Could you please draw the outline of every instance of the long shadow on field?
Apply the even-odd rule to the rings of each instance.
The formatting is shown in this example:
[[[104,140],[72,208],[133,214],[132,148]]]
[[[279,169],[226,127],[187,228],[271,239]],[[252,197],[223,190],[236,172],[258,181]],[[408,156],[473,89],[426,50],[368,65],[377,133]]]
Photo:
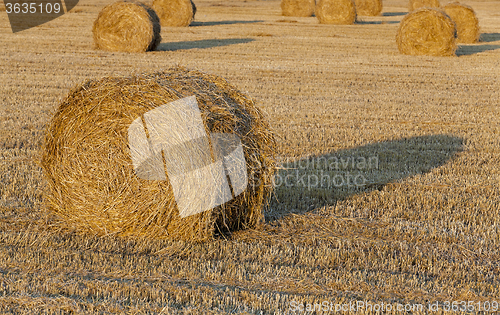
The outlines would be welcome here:
[[[386,12],[381,14],[383,15],[381,16],[402,16],[408,14],[408,12]]]
[[[491,42],[500,41],[500,33],[482,33],[480,37],[480,42]]]
[[[356,24],[360,24],[363,25],[367,24],[371,25],[388,24],[397,24],[401,22],[397,21],[356,21]]]
[[[356,194],[382,189],[386,185],[412,176],[429,172],[433,169],[442,166],[457,155],[462,150],[463,142],[461,138],[445,135],[429,135],[376,143],[350,149],[337,151],[322,155],[294,161],[285,161],[276,176],[275,183],[275,193],[265,214],[266,222],[276,220],[292,213],[301,214],[325,206],[334,206],[337,202]]]
[[[457,56],[467,55],[471,55],[487,51],[495,50],[500,48],[500,45],[459,45],[459,46],[456,52]]]
[[[211,39],[205,40],[187,41],[177,42],[161,43],[157,48],[158,51],[172,51],[194,49],[205,49],[224,46],[239,44],[248,43],[256,40],[249,38],[231,38],[229,39]]]
[[[261,20],[249,20],[245,21],[235,20],[230,20],[228,21],[219,21],[203,22],[199,22],[199,21],[191,23],[190,26],[210,26],[223,25],[242,24],[246,24],[263,22],[265,21]]]

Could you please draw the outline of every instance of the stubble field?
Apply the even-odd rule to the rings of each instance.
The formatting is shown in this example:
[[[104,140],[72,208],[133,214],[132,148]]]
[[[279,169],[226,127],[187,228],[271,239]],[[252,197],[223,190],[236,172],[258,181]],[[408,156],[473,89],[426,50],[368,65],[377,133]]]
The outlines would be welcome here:
[[[110,1],[84,0],[68,14],[35,28],[12,35],[5,11],[0,14],[0,314],[161,314],[293,314],[302,305],[327,302],[328,306],[358,301],[380,305],[412,307],[412,313],[427,313],[429,302],[444,311],[447,301],[471,301],[476,309],[500,302],[500,10],[499,1],[464,0],[477,11],[483,36],[478,45],[460,45],[455,58],[401,56],[394,41],[399,22],[407,12],[407,0],[386,0],[381,17],[359,17],[359,24],[347,26],[319,25],[316,18],[281,17],[279,1],[232,1],[198,0],[196,20],[190,28],[163,28],[159,51],[142,54],[114,53],[93,50],[91,29],[98,12]],[[222,76],[252,98],[265,113],[278,137],[278,153],[281,165],[274,195],[265,211],[265,222],[256,229],[238,232],[204,244],[82,235],[63,226],[43,208],[43,191],[46,186],[38,163],[45,127],[70,88],[88,79],[160,70],[178,65]],[[370,309],[360,308],[357,313],[370,313]]]

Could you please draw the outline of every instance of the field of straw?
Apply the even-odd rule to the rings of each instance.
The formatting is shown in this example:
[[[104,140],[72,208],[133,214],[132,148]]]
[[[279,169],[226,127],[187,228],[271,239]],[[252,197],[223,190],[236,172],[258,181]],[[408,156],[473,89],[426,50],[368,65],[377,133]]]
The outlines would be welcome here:
[[[68,14],[35,28],[12,34],[5,12],[0,16],[0,314],[302,314],[314,307],[319,315],[343,307],[346,312],[360,314],[391,307],[391,312],[422,314],[438,309],[479,311],[499,309],[500,297],[500,11],[497,0],[463,0],[476,11],[481,28],[481,42],[458,46],[456,57],[405,56],[399,53],[395,38],[399,23],[408,11],[408,0],[386,0],[380,17],[359,17],[355,25],[320,25],[315,17],[282,17],[279,1],[238,1],[198,0],[196,19],[189,28],[162,28],[162,40],[157,51],[145,53],[112,53],[93,49],[92,25],[100,10],[111,1],[90,0],[81,2]],[[219,236],[213,241],[203,243],[87,235],[67,228],[44,209],[43,192],[47,187],[39,163],[45,128],[70,88],[89,79],[161,70],[178,65],[223,77],[257,102],[277,135],[277,153],[281,164],[273,197],[265,210],[265,221],[255,229]]]

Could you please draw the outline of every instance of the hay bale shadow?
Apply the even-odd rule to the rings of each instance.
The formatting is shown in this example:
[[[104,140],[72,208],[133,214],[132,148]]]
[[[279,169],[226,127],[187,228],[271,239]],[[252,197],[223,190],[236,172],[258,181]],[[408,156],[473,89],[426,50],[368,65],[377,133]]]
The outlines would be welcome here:
[[[387,12],[380,14],[385,17],[390,16],[403,16],[409,13],[407,12]]]
[[[415,175],[429,173],[432,169],[442,166],[454,158],[463,149],[463,139],[447,135],[430,135],[380,142],[345,150],[336,151],[322,155],[283,163],[275,178],[275,193],[265,213],[266,222],[278,220],[290,214],[302,214],[324,206],[333,206],[338,202],[346,199],[353,195],[383,189],[386,185]]]
[[[166,43],[162,43],[157,47],[156,51],[175,51],[179,50],[200,49],[206,49],[211,48],[231,45],[248,43],[256,40],[255,39],[249,38],[231,38],[227,39],[211,39],[191,41],[172,42]]]
[[[500,41],[500,33],[482,33],[480,37],[480,42],[491,42]]]
[[[264,22],[264,20],[250,20],[246,21],[236,20],[229,20],[227,21],[211,21],[207,22],[195,21],[190,24],[190,26],[212,26],[223,25],[242,24],[246,24]]]
[[[397,24],[401,22],[397,21],[361,21],[357,20],[355,24],[366,25],[373,25],[390,24]]]
[[[495,50],[500,48],[500,45],[459,45],[457,50],[456,52],[457,56],[470,55],[481,53],[487,51]]]

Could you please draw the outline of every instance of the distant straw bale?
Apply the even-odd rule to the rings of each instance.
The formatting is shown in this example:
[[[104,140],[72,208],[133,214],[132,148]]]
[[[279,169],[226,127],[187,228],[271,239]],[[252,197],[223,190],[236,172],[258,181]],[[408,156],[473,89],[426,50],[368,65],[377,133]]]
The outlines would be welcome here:
[[[262,210],[271,191],[276,162],[274,158],[275,141],[269,125],[253,101],[230,85],[222,78],[180,68],[174,68],[159,73],[138,75],[130,77],[110,77],[88,82],[73,89],[62,103],[48,126],[42,157],[42,166],[49,185],[45,197],[47,208],[59,216],[70,228],[102,235],[109,234],[202,241],[211,239],[215,233],[255,227],[263,217]],[[225,204],[207,191],[220,192],[222,180],[227,190]],[[231,169],[246,167],[242,177],[235,177]],[[191,212],[206,204],[215,204],[213,208]],[[195,111],[183,110],[188,104]],[[226,155],[234,148],[235,155]],[[174,146],[164,146],[169,140]],[[233,147],[224,146],[225,141]]]
[[[172,26],[175,27],[182,27],[189,26],[194,19],[196,12],[196,7],[194,3],[190,0],[153,0],[152,6],[158,15],[160,20],[161,26],[168,27]]]
[[[316,5],[315,13],[320,23],[325,24],[354,24],[356,20],[356,11],[355,4],[353,0],[319,0]]]
[[[440,8],[440,4],[439,0],[409,0],[409,12],[411,12],[420,8]]]
[[[469,6],[458,3],[450,3],[445,6],[444,10],[451,18],[455,22],[457,29],[457,38],[458,42],[463,43],[476,43],[479,39],[480,35],[479,22],[477,17],[473,9]]]
[[[358,16],[376,16],[380,15],[381,12],[383,7],[382,0],[355,0],[356,12]]]
[[[130,52],[142,52],[155,50],[158,45],[161,41],[161,28],[158,17],[152,8],[140,3],[120,1],[104,7],[93,24],[93,36],[95,48],[109,51]]]
[[[447,14],[440,10],[423,8],[412,12],[405,17],[401,22],[396,38],[399,50],[402,54],[413,55],[448,56],[455,55],[456,47],[456,31],[455,24]]]
[[[282,16],[308,17],[313,16],[315,9],[315,0],[282,0],[281,2]]]

